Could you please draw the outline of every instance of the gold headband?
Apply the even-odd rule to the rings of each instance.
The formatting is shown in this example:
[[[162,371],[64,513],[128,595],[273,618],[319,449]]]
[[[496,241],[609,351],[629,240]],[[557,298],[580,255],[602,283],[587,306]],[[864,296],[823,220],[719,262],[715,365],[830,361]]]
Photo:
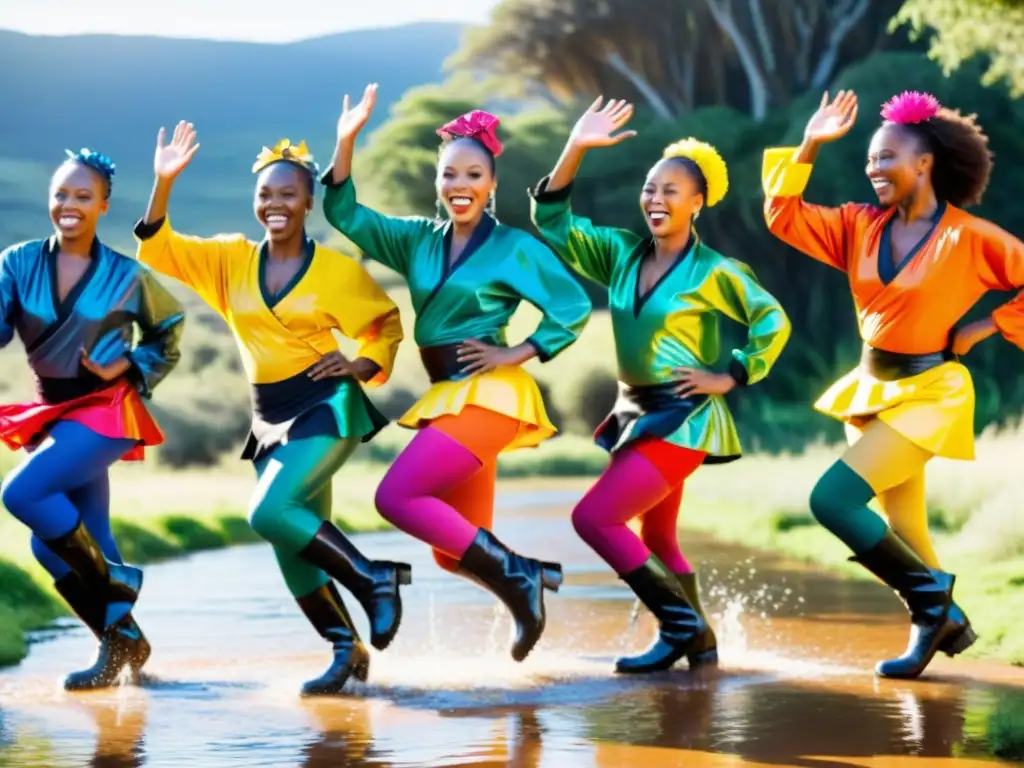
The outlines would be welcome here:
[[[279,141],[272,149],[264,146],[252,168],[252,173],[257,173],[272,163],[280,161],[288,161],[305,166],[316,171],[316,164],[304,140],[297,145],[292,145],[289,139],[285,138]]]

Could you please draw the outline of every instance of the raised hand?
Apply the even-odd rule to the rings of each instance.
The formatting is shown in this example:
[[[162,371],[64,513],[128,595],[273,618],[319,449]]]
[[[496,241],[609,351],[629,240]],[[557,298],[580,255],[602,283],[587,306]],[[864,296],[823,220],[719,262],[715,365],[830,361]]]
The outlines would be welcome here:
[[[821,143],[831,142],[845,135],[852,127],[856,119],[858,106],[857,97],[853,91],[839,91],[834,100],[830,104],[828,92],[824,93],[818,109],[806,124],[804,135],[806,140]]]
[[[376,101],[378,84],[372,83],[367,86],[360,101],[354,108],[350,108],[350,100],[348,94],[344,96],[342,113],[338,120],[337,127],[337,138],[339,142],[353,140],[369,119]]]
[[[200,146],[196,141],[196,132],[192,124],[181,120],[176,126],[170,143],[165,145],[165,130],[162,126],[158,133],[156,149],[154,159],[154,173],[159,179],[167,181],[173,180],[188,164]]]
[[[621,131],[622,127],[629,121],[633,114],[634,106],[623,100],[610,100],[604,107],[600,108],[603,97],[599,96],[575,124],[569,140],[572,145],[579,149],[611,146],[636,135],[636,131]]]

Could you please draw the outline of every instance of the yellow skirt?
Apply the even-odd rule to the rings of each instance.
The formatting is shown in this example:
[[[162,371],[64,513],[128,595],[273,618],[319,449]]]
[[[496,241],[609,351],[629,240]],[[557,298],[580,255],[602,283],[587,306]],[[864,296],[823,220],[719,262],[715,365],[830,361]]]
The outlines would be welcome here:
[[[399,425],[417,430],[442,415],[458,415],[468,404],[480,407],[520,420],[519,434],[502,452],[536,446],[557,433],[547,414],[539,388],[533,377],[519,366],[502,366],[490,372],[456,381],[444,381],[434,384],[426,394],[398,420]]]
[[[834,383],[815,403],[814,409],[846,423],[851,428],[858,431],[877,417],[915,444],[935,455],[951,459],[970,460],[975,459],[974,438],[975,391],[969,371],[959,362],[947,362],[922,373],[893,381],[881,381],[857,368]]]

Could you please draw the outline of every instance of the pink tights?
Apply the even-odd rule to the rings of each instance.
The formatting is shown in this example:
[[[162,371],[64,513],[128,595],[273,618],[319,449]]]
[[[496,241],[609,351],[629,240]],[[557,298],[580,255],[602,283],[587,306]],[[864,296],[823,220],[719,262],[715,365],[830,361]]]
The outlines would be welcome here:
[[[572,522],[579,536],[590,546],[621,576],[638,569],[653,553],[674,573],[690,573],[693,569],[681,552],[678,541],[677,523],[685,479],[703,462],[704,454],[657,441],[637,446],[630,445],[614,453],[607,469],[573,510]],[[627,524],[640,517],[640,536],[636,535]]]
[[[427,543],[433,548],[436,562],[444,569],[454,571],[481,528],[490,529],[493,521],[494,489],[498,453],[514,440],[520,428],[519,422],[507,416],[475,406],[466,406],[460,413],[439,417],[421,429],[388,470],[376,493],[376,506],[381,515],[399,529]]]

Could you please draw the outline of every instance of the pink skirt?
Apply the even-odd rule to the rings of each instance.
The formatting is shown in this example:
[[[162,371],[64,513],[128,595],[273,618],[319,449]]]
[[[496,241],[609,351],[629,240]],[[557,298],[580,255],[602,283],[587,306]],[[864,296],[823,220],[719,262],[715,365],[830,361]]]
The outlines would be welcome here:
[[[145,447],[158,445],[164,442],[165,436],[143,402],[136,389],[124,380],[105,389],[61,403],[49,403],[39,400],[28,403],[0,405],[0,440],[14,451],[35,444],[43,438],[51,425],[60,420],[74,421],[105,437],[133,439],[138,443],[121,458],[125,461],[143,461]]]

